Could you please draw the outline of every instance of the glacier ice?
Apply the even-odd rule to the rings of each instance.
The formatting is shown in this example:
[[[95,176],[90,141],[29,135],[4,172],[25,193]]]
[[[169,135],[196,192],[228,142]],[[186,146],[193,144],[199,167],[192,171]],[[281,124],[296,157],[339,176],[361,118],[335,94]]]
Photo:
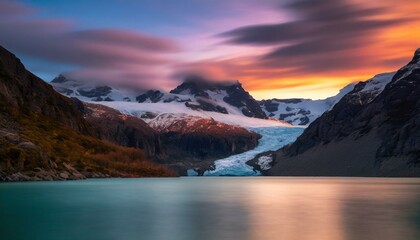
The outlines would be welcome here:
[[[238,176],[255,176],[262,175],[258,172],[254,171],[252,167],[246,164],[246,162],[254,158],[258,154],[263,152],[276,150],[292,142],[303,132],[304,128],[290,127],[261,127],[257,128],[248,128],[251,130],[262,135],[262,136],[257,147],[249,151],[243,153],[230,156],[226,158],[215,161],[215,170],[206,171],[203,176],[221,176],[225,175]],[[188,170],[188,176],[197,176],[196,172],[192,170]]]

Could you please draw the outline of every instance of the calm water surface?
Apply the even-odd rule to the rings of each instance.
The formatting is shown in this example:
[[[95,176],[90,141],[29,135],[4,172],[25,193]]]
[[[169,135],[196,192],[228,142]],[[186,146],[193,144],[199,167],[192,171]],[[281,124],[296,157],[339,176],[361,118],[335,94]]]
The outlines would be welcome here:
[[[273,239],[298,240],[314,239],[325,240],[397,240],[420,240],[420,179],[352,178],[275,178],[257,177],[239,178],[218,177],[159,179],[117,179],[57,182],[25,183],[0,183],[0,240],[36,239],[49,240],[75,239],[79,240],[154,239],[160,240],[219,239],[269,240]]]

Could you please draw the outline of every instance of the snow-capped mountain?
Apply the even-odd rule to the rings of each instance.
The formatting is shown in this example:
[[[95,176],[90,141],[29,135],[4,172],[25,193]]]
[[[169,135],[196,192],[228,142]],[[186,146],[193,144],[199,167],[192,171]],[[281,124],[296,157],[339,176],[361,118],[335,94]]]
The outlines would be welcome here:
[[[61,74],[55,78],[51,81],[51,85],[60,93],[69,97],[75,97],[83,101],[124,101],[128,102],[135,101],[136,96],[141,93],[131,90],[127,89],[123,89],[115,87],[111,87],[107,85],[101,85],[70,79]]]
[[[391,80],[395,73],[396,72],[385,73],[374,76],[373,78],[365,82],[361,82],[361,84],[350,84],[341,89],[339,93],[335,96],[320,100],[302,99],[272,99],[260,101],[260,105],[266,114],[267,116],[279,119],[295,125],[307,126],[325,112],[329,110],[346,94],[352,91],[357,85],[359,89],[357,90],[358,94],[364,94],[369,98],[368,101],[370,101],[378,95]]]
[[[225,124],[247,128],[258,127],[292,126],[286,122],[274,119],[271,120],[265,119],[265,115],[258,103],[249,93],[244,90],[239,82],[210,82],[202,79],[190,78],[176,88],[169,92],[164,92],[156,90],[150,90],[139,95],[131,94],[126,95],[128,91],[107,86],[97,86],[93,84],[89,85],[87,83],[68,79],[61,75],[53,80],[52,84],[54,88],[63,94],[71,97],[75,97],[85,102],[92,102],[106,106],[115,109],[124,114],[137,117],[143,120],[156,130],[161,131],[163,126],[169,125],[174,126],[190,122],[191,124],[198,122],[205,128],[215,128],[212,123],[217,122]]]
[[[261,118],[265,118],[266,116],[256,100],[247,92],[243,88],[240,82],[211,82],[204,79],[191,77],[186,79],[183,83],[168,93],[155,90],[151,90],[137,97],[136,100],[140,103],[168,103],[173,102],[183,104],[189,108],[195,110],[199,110],[213,112],[217,112],[225,114],[241,115],[249,117]]]

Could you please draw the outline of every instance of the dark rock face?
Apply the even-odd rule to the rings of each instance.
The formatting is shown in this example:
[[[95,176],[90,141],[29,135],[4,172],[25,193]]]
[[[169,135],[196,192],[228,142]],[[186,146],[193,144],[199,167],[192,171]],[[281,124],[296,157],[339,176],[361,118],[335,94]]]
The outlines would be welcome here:
[[[60,74],[58,74],[60,75],[56,77],[50,82],[55,83],[63,83],[68,81],[68,80],[64,75]]]
[[[186,102],[185,105],[186,106],[194,110],[198,110],[198,109],[206,111],[210,111],[217,112],[225,114],[228,114],[228,111],[224,107],[217,105],[213,105],[213,104],[201,99],[197,99],[197,103],[199,104],[195,104],[188,102]]]
[[[96,101],[102,101],[102,96],[105,96],[111,93],[112,88],[108,86],[99,86],[92,89],[84,90],[86,89],[80,89],[77,91],[81,94],[79,95],[90,98],[94,98],[99,99]],[[108,101],[112,101],[110,98]]]
[[[260,103],[261,105],[265,107],[265,109],[269,112],[274,112],[278,110],[278,106],[279,104],[270,99],[268,100],[262,100]]]
[[[155,103],[160,101],[163,95],[163,93],[157,90],[149,90],[149,91],[136,97],[136,101],[139,101],[137,102],[142,103],[149,99],[150,99],[152,103]]]
[[[267,173],[274,175],[349,175],[372,176],[420,176],[420,56],[419,49],[412,61],[396,73],[392,80],[378,96],[373,97],[367,92],[360,92],[366,82],[360,83],[355,86],[354,90],[346,95],[329,111],[313,122],[293,144],[278,151],[275,166]],[[314,168],[310,169],[304,166],[314,165]]]
[[[247,92],[243,89],[241,84],[238,81],[237,83],[228,87],[227,87],[226,91],[229,95],[223,99],[226,102],[238,108],[242,108],[242,112],[245,116],[259,118],[264,118],[266,117],[265,113],[264,113],[256,100]]]
[[[201,78],[192,77],[188,77],[190,78],[185,79],[185,81],[174,89],[170,91],[170,93],[177,94],[189,94],[200,97],[204,97],[208,98],[209,96],[207,92],[204,91],[208,90],[212,91],[217,90],[217,84],[213,84],[206,80]]]

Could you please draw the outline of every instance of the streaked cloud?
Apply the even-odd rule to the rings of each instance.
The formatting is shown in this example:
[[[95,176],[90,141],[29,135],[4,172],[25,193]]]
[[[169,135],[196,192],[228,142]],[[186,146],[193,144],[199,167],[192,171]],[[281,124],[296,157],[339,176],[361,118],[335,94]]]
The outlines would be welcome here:
[[[137,88],[152,87],[158,87],[161,83],[169,80],[158,68],[173,62],[168,55],[180,50],[178,44],[172,40],[134,31],[119,29],[104,29],[74,30],[72,22],[59,19],[40,20],[30,19],[30,15],[25,14],[12,18],[5,16],[0,16],[0,43],[18,54],[22,54],[27,56],[47,60],[54,64],[66,64],[72,66],[74,70],[68,71],[66,75],[89,81],[107,82],[112,81],[122,85],[130,85]],[[23,5],[14,5],[10,2],[5,1],[0,4],[0,9],[5,6],[17,13],[24,13],[31,12],[29,8]],[[143,84],[147,82],[156,84]]]
[[[1,0],[0,5],[0,43],[20,56],[33,59],[27,66],[57,75],[64,70],[66,75],[83,80],[107,83],[111,82],[141,89],[158,89],[169,90],[189,75],[201,75],[207,79],[222,80],[240,80],[251,93],[259,98],[307,97],[320,98],[335,94],[343,86],[351,82],[368,79],[375,74],[395,70],[410,59],[414,50],[420,46],[420,18],[418,11],[420,4],[419,0],[402,0],[397,4],[392,0],[263,0],[244,0],[200,2],[187,0],[153,2],[129,1],[126,5],[110,0],[106,0],[95,15],[87,16],[77,13],[77,6],[93,5],[82,1],[49,4],[42,2],[30,6],[17,1]],[[32,6],[51,6],[62,10],[58,15],[49,13]],[[172,7],[161,12],[161,5]],[[114,13],[113,18],[108,18],[106,13]],[[63,6],[72,7],[68,12]],[[197,11],[190,11],[193,5]],[[125,18],[126,11],[130,16]]]

